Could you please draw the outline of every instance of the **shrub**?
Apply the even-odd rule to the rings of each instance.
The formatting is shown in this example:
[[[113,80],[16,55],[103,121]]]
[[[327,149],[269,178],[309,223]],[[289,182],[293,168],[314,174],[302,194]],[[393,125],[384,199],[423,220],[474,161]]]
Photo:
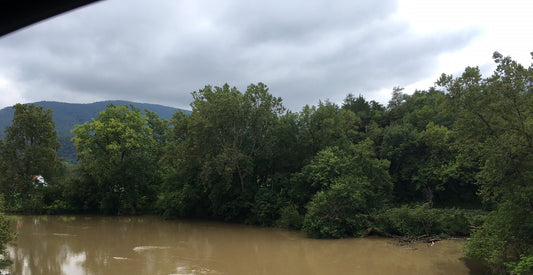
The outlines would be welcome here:
[[[60,199],[56,200],[49,206],[47,206],[45,207],[47,215],[48,214],[60,214],[64,213],[73,212],[73,208],[66,202],[63,200],[58,200]]]
[[[302,229],[311,237],[320,238],[338,238],[361,235],[368,229],[370,224],[368,214],[365,214],[365,199],[362,195],[356,184],[337,183],[331,186],[330,190],[321,191],[316,194],[308,205]]]
[[[277,194],[270,189],[266,188],[260,188],[255,195],[255,202],[252,206],[251,211],[251,215],[247,221],[248,223],[257,224],[264,226],[272,226],[279,216],[279,209],[278,198]]]
[[[0,268],[4,268],[10,265],[11,265],[11,261],[8,260],[5,256],[5,251],[8,243],[12,241],[15,237],[14,233],[11,229],[10,222],[6,218],[3,213],[4,209],[4,200],[3,196],[0,196],[0,254],[4,256],[0,260]]]
[[[284,207],[280,210],[280,217],[278,221],[277,222],[278,226],[284,228],[288,229],[299,230],[302,228],[303,222],[303,218],[300,214],[296,205],[292,203],[290,203],[290,204]]]
[[[510,274],[517,275],[533,274],[533,255],[529,255],[531,256],[521,256],[519,262],[515,264],[516,263],[508,263],[507,266],[510,271]]]
[[[437,209],[431,208],[426,204],[417,206],[413,209],[409,209],[406,205],[395,209],[390,209],[379,215],[376,220],[376,227],[390,234],[403,236],[414,237],[423,235],[460,236],[467,236],[470,232],[471,223],[463,210],[453,209]]]
[[[470,233],[470,227],[471,225],[469,221],[462,210],[454,209],[448,210],[437,210],[439,214],[439,219],[438,224],[440,226],[435,229],[438,231],[446,233],[447,235],[458,236],[468,236]]]
[[[418,235],[419,231],[413,232],[413,230],[418,230],[418,228],[413,228],[413,216],[410,212],[412,211],[405,205],[400,208],[390,209],[378,216],[376,223],[376,227],[388,233],[393,235],[406,236],[413,236]]]
[[[156,203],[156,207],[162,213],[163,217],[167,218],[178,217],[189,217],[199,215],[202,207],[198,207],[201,201],[202,197],[202,191],[200,187],[193,185],[189,184],[185,184],[179,187],[179,189],[162,193],[158,197]]]

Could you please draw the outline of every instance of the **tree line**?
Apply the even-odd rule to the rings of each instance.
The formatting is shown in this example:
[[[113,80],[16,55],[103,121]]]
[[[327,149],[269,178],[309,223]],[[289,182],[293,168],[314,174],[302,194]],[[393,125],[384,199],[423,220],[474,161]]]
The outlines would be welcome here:
[[[0,141],[0,188],[8,211],[31,213],[83,213],[124,214],[157,213],[170,218],[206,218],[268,226],[278,226],[302,230],[312,237],[331,238],[365,235],[372,231],[386,231],[392,234],[439,234],[472,235],[467,245],[467,256],[484,260],[497,272],[525,273],[533,269],[533,67],[526,68],[511,59],[496,52],[493,57],[498,66],[492,76],[483,78],[478,68],[469,66],[459,77],[443,74],[433,87],[408,94],[396,87],[387,106],[348,93],[341,106],[325,100],[316,106],[306,106],[299,112],[291,112],[284,107],[281,99],[270,94],[264,83],[252,84],[243,92],[226,84],[221,87],[207,86],[193,93],[192,112],[189,116],[177,111],[170,120],[160,118],[156,113],[131,106],[110,105],[90,122],[75,127],[72,131],[80,165],[70,166],[57,157],[58,143],[51,111],[38,106],[16,104],[12,126],[6,127],[5,139]],[[474,223],[464,212],[442,208],[482,208],[491,212]],[[42,175],[46,181],[35,180],[35,175]]]

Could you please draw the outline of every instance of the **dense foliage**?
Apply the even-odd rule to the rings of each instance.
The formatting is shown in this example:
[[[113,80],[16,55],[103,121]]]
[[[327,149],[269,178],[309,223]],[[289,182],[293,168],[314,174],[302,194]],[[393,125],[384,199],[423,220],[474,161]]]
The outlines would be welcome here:
[[[76,148],[71,140],[74,136],[71,132],[75,125],[82,124],[89,121],[97,116],[99,112],[105,109],[107,105],[112,104],[117,106],[124,105],[129,105],[133,104],[137,108],[143,110],[147,109],[156,113],[163,118],[169,119],[173,113],[181,109],[153,104],[114,100],[112,101],[104,101],[85,104],[70,103],[49,101],[43,101],[32,103],[36,106],[42,106],[46,109],[52,110],[54,118],[55,126],[61,146],[58,151],[58,156],[65,159],[69,164],[78,164],[77,159]],[[14,115],[14,108],[10,107],[0,109],[0,139],[6,138],[3,130],[6,126],[10,126]],[[188,114],[189,111],[182,110]]]
[[[158,127],[161,122],[158,116],[153,113],[145,115],[139,110],[134,107],[109,105],[107,109],[99,113],[98,117],[91,122],[76,126],[72,132],[76,135],[73,139],[77,149],[80,162],[79,168],[80,178],[80,185],[86,185],[85,189],[91,192],[91,197],[84,201],[84,205],[92,205],[105,213],[116,213],[127,208],[131,214],[135,214],[139,208],[143,208],[155,199],[155,190],[160,181],[157,166],[161,151],[157,149],[156,139],[160,133]]]
[[[57,157],[57,151],[60,146],[55,128],[51,110],[45,110],[40,106],[18,104],[14,106],[15,111],[12,125],[5,128],[6,136],[4,142],[0,143],[1,158],[0,163],[0,189],[6,200],[6,206],[8,210],[32,212],[40,212],[54,195],[50,194],[53,189],[62,168],[62,164]],[[39,175],[45,178],[47,182],[36,180]]]
[[[466,162],[477,164],[480,170],[476,178],[480,188],[479,192],[483,200],[496,205],[496,210],[489,214],[486,221],[479,230],[475,230],[468,244],[468,255],[486,260],[496,272],[509,271],[518,274],[524,274],[533,272],[533,191],[533,66],[525,68],[510,58],[495,52],[493,57],[498,66],[493,75],[483,79],[478,68],[467,68],[461,77],[455,77],[443,75],[439,81],[449,92],[450,104],[458,116],[456,127],[458,142],[462,158]]]
[[[11,229],[11,225],[9,221],[4,214],[4,200],[2,196],[0,196],[0,256],[1,254],[0,262],[0,269],[2,269],[10,265],[11,265],[11,261],[7,257],[6,252],[7,244],[11,242],[15,238],[15,234]]]
[[[533,272],[533,86],[533,67],[525,68],[508,58],[495,53],[497,68],[492,76],[484,79],[477,68],[467,68],[461,77],[443,75],[434,87],[408,95],[396,87],[387,106],[349,93],[341,106],[328,101],[292,113],[283,107],[281,98],[273,97],[263,83],[252,84],[243,92],[226,84],[221,87],[208,86],[193,93],[192,114],[177,112],[167,121],[153,112],[132,107],[110,105],[91,121],[75,127],[73,131],[79,162],[78,166],[61,165],[56,156],[58,145],[51,112],[40,107],[17,105],[13,125],[7,128],[6,137],[0,144],[1,188],[11,211],[42,212],[89,212],[115,214],[158,213],[170,218],[206,218],[303,230],[311,237],[334,238],[365,235],[373,232],[414,237],[436,235],[472,236],[467,245],[467,256],[485,261],[496,272],[524,274]],[[47,181],[47,186],[38,185],[30,176],[43,175]],[[484,211],[491,211],[485,218]]]

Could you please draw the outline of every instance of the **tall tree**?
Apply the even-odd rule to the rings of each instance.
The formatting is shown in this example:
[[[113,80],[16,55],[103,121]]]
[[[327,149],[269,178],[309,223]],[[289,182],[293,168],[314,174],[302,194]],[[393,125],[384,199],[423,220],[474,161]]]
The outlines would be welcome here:
[[[284,109],[281,104],[281,99],[274,97],[268,93],[268,89],[263,83],[256,85],[250,85],[244,94],[226,84],[222,87],[214,87],[208,86],[193,94],[194,101],[191,105],[193,109],[191,116],[190,136],[204,154],[208,154],[202,173],[208,178],[212,176],[219,177],[225,182],[230,183],[237,177],[240,188],[244,191],[248,179],[258,167],[254,167],[254,162],[261,158],[267,160],[272,153],[273,141],[272,131],[278,117]]]
[[[98,194],[89,194],[94,196],[101,211],[109,213],[115,213],[121,210],[129,211],[134,214],[140,206],[145,206],[151,201],[155,199],[154,185],[158,184],[157,171],[157,163],[158,159],[154,159],[154,152],[157,152],[156,142],[154,138],[154,132],[149,126],[141,111],[132,106],[115,106],[110,104],[105,111],[100,112],[96,118],[89,122],[76,126],[72,132],[76,135],[73,139],[76,146],[80,162],[80,169],[86,182],[97,186]],[[153,120],[153,115],[147,115]],[[157,123],[155,119],[151,124]]]
[[[373,143],[369,138],[359,143],[351,146],[347,150],[342,150],[337,147],[329,147],[319,152],[312,162],[301,171],[309,189],[318,191],[313,196],[307,207],[307,211],[302,229],[311,236],[322,238],[335,238],[358,235],[369,228],[370,224],[369,215],[381,207],[390,200],[392,192],[392,184],[387,170],[390,163],[386,160],[379,160],[373,149]]]
[[[5,128],[6,136],[1,149],[2,157],[2,179],[0,179],[2,191],[6,197],[7,207],[12,210],[37,211],[42,210],[43,204],[43,183],[39,184],[33,179],[40,174],[49,184],[53,184],[57,173],[62,164],[57,157],[57,151],[60,147],[53,117],[52,111],[39,106],[20,104],[15,104],[14,109],[14,114],[12,125]]]
[[[477,178],[483,200],[496,203],[498,209],[491,213],[481,228],[474,232],[467,246],[469,256],[484,259],[498,272],[529,273],[533,272],[533,113],[533,67],[525,68],[509,57],[504,57],[496,52],[493,57],[498,66],[492,76],[484,79],[477,68],[468,67],[459,78],[443,75],[437,83],[448,90],[453,109],[458,114],[457,129],[457,137],[463,156],[479,164],[480,169]]]
[[[198,191],[198,184],[202,187],[209,202],[211,213],[214,217],[230,220],[245,220],[257,189],[267,188],[274,172],[272,160],[277,152],[275,147],[278,143],[274,135],[280,116],[284,111],[280,98],[272,96],[263,83],[249,85],[244,94],[226,84],[221,87],[206,86],[205,88],[193,93],[192,114],[186,118],[178,116],[173,119],[172,137],[169,146],[173,148],[167,152],[180,152],[180,156],[164,156],[171,159],[168,163],[175,167],[168,167],[183,182],[175,186],[183,191]],[[175,204],[165,199],[165,204],[171,204],[183,209],[188,207],[180,203]],[[185,201],[179,193],[174,193],[176,200]],[[175,212],[185,214],[183,210]],[[184,172],[183,167],[190,167]]]
[[[353,94],[349,93],[346,97],[343,102],[342,108],[351,111],[355,114],[361,119],[361,124],[357,126],[359,126],[359,128],[364,130],[366,126],[370,123],[370,120],[372,116],[372,109],[370,103],[366,101],[364,97],[360,95],[356,98]]]
[[[417,190],[421,191],[426,201],[432,206],[436,192],[445,190],[445,185],[448,181],[447,172],[449,167],[454,167],[455,153],[452,149],[453,139],[451,133],[446,127],[436,125],[431,121],[426,127],[426,129],[418,134],[418,161],[415,172],[412,176],[412,181],[415,185]]]
[[[302,141],[308,144],[309,151],[308,155],[310,159],[319,152],[329,146],[336,146],[345,149],[358,142],[364,139],[364,135],[358,131],[361,120],[355,113],[350,110],[338,108],[339,106],[329,101],[319,102],[318,107],[314,107],[305,106],[301,112],[298,121],[300,129],[300,134]]]
[[[384,132],[381,155],[390,161],[390,165],[389,172],[392,178],[394,185],[394,196],[396,201],[400,202],[404,202],[417,200],[419,196],[416,185],[412,181],[412,176],[416,173],[418,165],[420,164],[418,145],[418,135],[412,124],[401,124],[387,127]]]

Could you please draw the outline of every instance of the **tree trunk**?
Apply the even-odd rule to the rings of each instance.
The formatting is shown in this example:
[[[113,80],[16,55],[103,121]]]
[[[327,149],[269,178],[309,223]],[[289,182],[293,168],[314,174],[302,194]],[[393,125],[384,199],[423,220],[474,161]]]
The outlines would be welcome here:
[[[430,186],[426,186],[423,191],[424,195],[424,196],[430,207],[434,206],[433,205],[434,194],[432,188]]]
[[[136,204],[137,203],[134,202],[130,203],[131,213],[131,215],[135,215],[136,213]]]

